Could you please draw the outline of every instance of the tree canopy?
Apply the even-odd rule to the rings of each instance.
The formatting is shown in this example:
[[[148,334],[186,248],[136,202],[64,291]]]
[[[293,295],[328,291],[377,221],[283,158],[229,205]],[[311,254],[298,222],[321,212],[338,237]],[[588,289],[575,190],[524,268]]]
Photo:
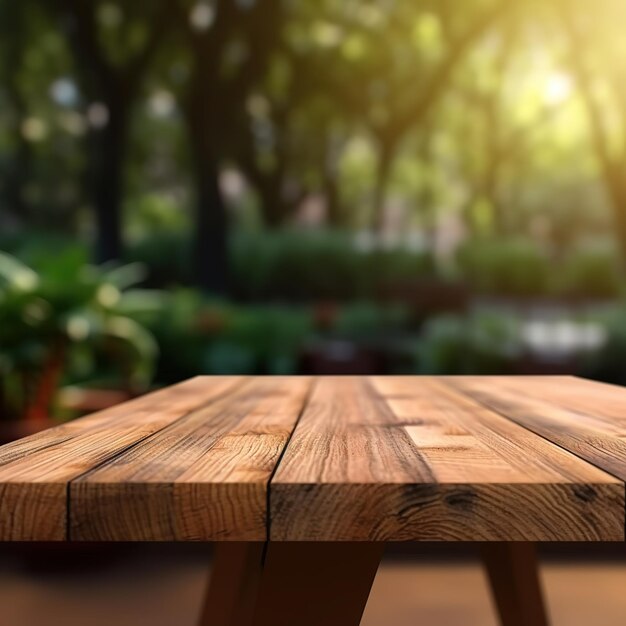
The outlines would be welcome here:
[[[147,2],[116,0],[0,0],[0,226],[3,230],[52,229],[92,238],[98,261],[120,258],[128,240],[166,229],[188,232],[196,283],[215,293],[229,292],[228,236],[231,231],[304,225],[358,231],[371,238],[425,240],[526,234],[563,247],[594,237],[613,238],[626,259],[626,58],[621,30],[626,10],[621,0],[548,0],[397,1],[383,0],[152,0]]]

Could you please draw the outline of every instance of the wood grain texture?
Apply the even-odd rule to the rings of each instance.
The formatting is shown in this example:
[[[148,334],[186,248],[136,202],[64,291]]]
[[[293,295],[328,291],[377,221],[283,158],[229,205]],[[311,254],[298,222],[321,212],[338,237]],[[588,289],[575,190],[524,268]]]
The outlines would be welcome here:
[[[322,378],[316,386],[275,475],[270,488],[270,537],[274,540],[336,540],[340,541],[463,540],[494,541],[622,540],[624,536],[624,483],[433,378],[405,377],[351,378]]]
[[[0,448],[0,540],[233,540],[369,541],[434,540],[498,541],[623,540],[626,467],[626,390],[567,377],[200,377]]]
[[[523,426],[623,480],[626,480],[626,389],[569,376],[523,377],[467,377],[447,377],[446,383]]]
[[[193,411],[72,482],[70,486],[70,537],[79,540],[141,540],[264,541],[267,535],[267,485],[303,407],[311,382],[310,378],[286,377],[259,377],[246,382],[233,394],[226,395]]]
[[[59,426],[15,442],[0,447],[0,541],[51,541],[67,539],[68,482],[175,421],[192,409],[237,388],[244,380],[237,377],[215,377],[209,385],[206,378],[196,378],[141,397],[118,406]]]

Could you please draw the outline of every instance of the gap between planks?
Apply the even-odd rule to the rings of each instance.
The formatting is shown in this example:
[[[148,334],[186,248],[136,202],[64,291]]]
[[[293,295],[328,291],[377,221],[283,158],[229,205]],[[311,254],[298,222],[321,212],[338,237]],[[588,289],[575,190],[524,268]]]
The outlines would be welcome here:
[[[319,379],[319,376],[313,376],[305,396],[299,412],[283,448],[268,478],[266,485],[266,541],[263,550],[262,560],[264,563],[271,536],[271,522],[272,518],[271,511],[271,488],[272,482],[286,452],[298,425],[309,403],[311,397]]]
[[[238,392],[252,381],[252,377],[245,375],[240,381],[216,395],[183,413],[176,419],[151,433],[143,437],[114,453],[110,456],[102,460],[87,470],[67,481],[66,488],[66,541],[72,541],[72,503],[71,490],[72,484],[89,475],[105,465],[129,452],[129,451],[147,441],[161,434],[188,417],[195,412],[206,408],[218,401]]]
[[[188,418],[190,414],[208,407],[218,401],[236,395],[251,382],[252,377],[242,377],[237,383],[208,400],[185,412],[166,425],[117,451],[93,466],[68,480],[66,484],[66,541],[72,541],[71,523],[72,519],[72,510],[71,485],[81,479],[145,442],[162,434]],[[624,478],[611,471],[591,461],[571,448],[556,442],[548,435],[539,432],[530,426],[510,416],[503,410],[455,385],[450,377],[437,377],[439,382],[453,394],[458,394],[470,402],[475,403],[498,415],[505,420],[516,424],[546,442],[611,475],[624,485]],[[273,480],[280,467],[297,428],[308,406],[312,394],[319,381],[319,377],[311,377],[311,381],[297,416],[290,430],[286,441],[266,482],[266,511],[265,530],[268,540],[271,535]],[[389,409],[388,400],[373,387],[369,377],[358,377],[363,379],[369,392],[385,402]],[[543,401],[547,404],[562,406],[558,400]],[[626,508],[624,508],[624,524],[626,527]],[[572,407],[563,407],[572,412]]]
[[[502,424],[507,424],[510,429],[518,429],[520,433],[526,433],[526,438],[534,440],[538,443],[543,443],[542,447],[546,447],[552,449],[556,453],[571,457],[572,461],[579,465],[578,470],[587,468],[583,474],[586,472],[597,473],[604,476],[609,483],[612,482],[619,491],[619,504],[614,511],[615,532],[611,535],[616,540],[623,540],[624,532],[623,502],[624,488],[624,483],[622,479],[617,478],[611,473],[603,471],[601,467],[594,463],[582,458],[565,447],[557,445],[547,437],[540,436],[531,428],[524,424],[520,423],[514,419],[500,411],[495,411],[490,407],[476,401],[474,397],[448,385],[442,385],[441,377],[424,377],[422,380],[428,383],[436,384],[441,391],[452,398],[456,398],[478,409],[486,410],[495,420],[501,420]],[[279,489],[291,485],[297,490],[298,484],[301,487],[306,486],[310,481],[311,476],[300,476],[300,479],[292,481],[279,479],[280,471],[293,472],[295,455],[298,456],[298,445],[294,451],[294,441],[292,440],[289,448],[285,448],[285,451],[281,457],[281,463],[277,467],[269,487],[271,501],[274,505],[269,508],[272,535],[276,528],[288,528],[286,527],[281,527],[281,522],[277,522],[276,515],[277,497],[288,498],[288,494],[283,494],[279,497]],[[379,378],[379,377],[369,377],[361,376],[359,377],[349,377],[352,382],[356,379],[361,379],[361,383],[372,400],[380,402],[379,409],[384,408],[397,418],[398,415],[395,409],[390,406],[388,397],[373,386],[372,381]],[[276,539],[296,540],[299,539],[305,540],[304,535],[300,536],[297,532],[294,534],[289,530],[279,530]],[[561,468],[552,464],[548,464],[549,472],[556,471],[564,477],[568,477],[569,471],[567,464]],[[355,486],[369,484],[369,481],[361,482],[357,481],[347,482]],[[371,424],[375,427],[385,427],[386,423],[378,423],[375,418]],[[406,426],[401,418],[396,420],[394,425],[402,426]],[[367,411],[362,405],[359,409],[357,402],[356,409],[358,415],[362,409]],[[303,436],[305,442],[308,435],[310,439],[311,433],[305,432]],[[449,484],[454,486],[454,481],[445,481],[441,484]],[[318,459],[318,465],[324,466],[324,460]],[[330,377],[338,379],[334,382],[338,383],[342,377]],[[298,422],[300,427],[302,427],[304,418]],[[327,484],[332,484],[336,481],[330,480]],[[526,484],[522,481],[516,484],[522,485]],[[541,486],[544,481],[539,481],[538,485]],[[498,485],[499,481],[494,481],[494,485]],[[306,540],[312,540],[307,534]],[[341,393],[337,388],[334,393]],[[308,497],[304,494],[305,503]],[[354,424],[356,425],[360,424],[358,420]],[[569,478],[564,482],[570,483]],[[578,479],[585,479],[579,475]],[[506,433],[501,433],[502,436],[506,436]],[[619,533],[615,530],[620,527]],[[295,429],[294,437],[298,431]],[[548,481],[545,485],[552,484]],[[418,458],[422,455],[418,452]],[[310,426],[310,419],[307,425]],[[382,381],[386,377],[381,377]],[[533,480],[531,484],[536,484]],[[561,485],[561,480],[557,482]],[[436,389],[431,390],[433,393]],[[351,538],[355,539],[356,535]],[[369,418],[371,422],[371,414]],[[282,523],[286,523],[283,519]],[[298,467],[298,462],[295,467]]]

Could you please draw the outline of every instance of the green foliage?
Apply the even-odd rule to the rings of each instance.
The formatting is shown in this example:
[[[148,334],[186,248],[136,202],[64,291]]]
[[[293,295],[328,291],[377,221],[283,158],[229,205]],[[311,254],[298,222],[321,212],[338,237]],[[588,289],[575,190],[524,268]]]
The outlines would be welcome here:
[[[0,407],[3,413],[26,412],[30,404],[38,400],[50,401],[41,397],[44,381],[51,376],[57,382],[71,363],[81,363],[82,373],[75,371],[74,375],[92,375],[102,355],[113,357],[119,368],[118,376],[131,388],[143,388],[150,381],[157,349],[153,336],[133,317],[159,305],[154,298],[146,298],[140,290],[129,289],[144,276],[141,268],[134,266],[98,268],[87,265],[81,249],[70,249],[64,253],[34,260],[32,268],[10,255],[0,252],[0,363],[5,397],[10,399],[10,406]],[[73,357],[74,348],[82,355],[75,361]]]
[[[152,286],[164,287],[165,286],[186,284],[190,283],[190,248],[189,237],[176,230],[159,230],[142,236],[135,241],[131,242],[125,255],[125,260],[131,263],[139,263],[148,269],[147,282]]]
[[[245,299],[273,299],[308,300],[312,298],[350,298],[359,293],[364,287],[363,283],[365,278],[358,254],[348,236],[330,233],[306,234],[286,231],[282,233],[268,233],[260,236],[242,234],[233,238],[232,245],[233,255],[234,293]]]
[[[332,328],[333,333],[343,338],[367,342],[378,341],[383,337],[386,342],[391,342],[396,335],[405,331],[410,325],[409,311],[400,305],[382,307],[369,302],[363,302],[347,306],[341,309]]]
[[[236,299],[246,301],[281,301],[348,300],[377,296],[384,287],[432,274],[432,261],[426,253],[413,251],[403,248],[384,248],[362,249],[355,236],[349,233],[328,230],[313,232],[290,230],[253,232],[235,232],[230,239],[230,247],[232,294]],[[186,236],[176,231],[152,233],[132,244],[126,256],[127,260],[144,264],[149,270],[148,281],[153,286],[188,285],[191,281],[189,242]]]
[[[411,331],[407,310],[378,306],[379,298],[419,292],[420,282],[448,280],[451,263],[471,295],[611,299],[623,293],[626,235],[621,232],[621,248],[580,246],[586,238],[619,236],[624,197],[625,145],[622,120],[624,73],[623,0],[606,0],[588,21],[583,3],[569,2],[568,20],[553,11],[555,4],[476,0],[466,3],[366,0],[313,0],[270,2],[160,0],[68,2],[0,1],[0,248],[16,256],[0,259],[0,365],[13,381],[23,374],[34,380],[59,341],[67,352],[66,378],[111,377],[100,356],[114,356],[133,385],[146,384],[155,356],[150,327],[162,348],[157,379],[166,383],[202,372],[294,372],[302,345],[312,337],[329,335],[355,342],[391,342]],[[417,351],[423,371],[493,371],[516,351],[509,322],[480,316],[429,321]],[[119,207],[112,192],[109,208],[98,203],[119,186],[126,249],[123,268],[92,268],[87,243],[98,237],[94,206],[106,217]],[[228,239],[230,301],[217,301],[182,287],[193,285],[200,269],[191,267],[191,247],[196,237],[211,252]],[[621,320],[610,321],[614,364],[622,347]],[[405,238],[425,242],[419,251],[383,243]],[[100,150],[115,135],[122,138],[115,160]],[[132,289],[141,280],[144,286],[176,289],[168,293]],[[219,188],[227,215],[222,226],[219,194]],[[574,24],[587,33],[577,43]],[[584,67],[592,78],[585,89]],[[148,268],[145,278],[135,262]]]
[[[581,368],[580,374],[585,377],[620,385],[626,386],[626,368],[624,368],[624,354],[626,354],[626,306],[623,301],[616,309],[609,310],[597,319],[605,335],[605,339],[600,349],[593,352],[585,358]]]
[[[553,267],[547,254],[531,241],[518,240],[478,240],[467,243],[459,250],[459,264],[463,274],[477,291],[481,293],[522,296],[545,294]]]
[[[481,313],[465,317],[451,315],[439,317],[427,323],[419,339],[419,343],[416,351],[418,368],[422,374],[502,374],[510,371],[512,362],[521,352],[520,335],[515,320],[502,315]]]
[[[344,301],[365,298],[376,298],[384,287],[428,275],[432,270],[430,259],[427,254],[402,248],[380,249],[363,249],[354,236],[347,233],[323,231],[311,233],[286,230],[281,232],[236,235],[232,241],[233,291],[236,296],[245,300],[268,300],[312,301],[328,299]]]
[[[194,290],[178,290],[164,294],[164,304],[162,310],[149,324],[161,348],[157,378],[163,382],[170,382],[201,373],[211,374],[224,373],[292,373],[296,371],[298,353],[303,342],[312,332],[312,321],[310,313],[277,306],[247,307],[243,308],[224,302],[208,299]]]
[[[624,281],[620,268],[619,253],[615,247],[602,244],[581,246],[560,256],[550,255],[535,242],[518,238],[510,240],[476,240],[466,243],[460,250],[458,256],[459,270],[473,288],[480,293],[503,296],[559,296],[598,299],[617,297],[623,292]]]
[[[492,16],[493,7],[509,5],[495,0],[477,0],[452,9],[445,3],[327,2],[280,3],[283,13],[264,12],[265,30],[281,34],[256,41],[256,4],[180,2],[180,11],[169,11],[167,0],[128,3],[118,0],[89,2],[89,10],[75,16],[69,2],[49,6],[28,0],[1,3],[0,122],[0,179],[0,203],[22,225],[77,230],[90,222],[88,209],[93,203],[92,177],[83,175],[99,167],[96,151],[85,150],[85,139],[94,134],[93,104],[102,101],[105,88],[96,77],[104,65],[117,72],[138,71],[132,91],[136,93],[124,172],[126,228],[131,236],[188,223],[177,216],[191,216],[193,161],[187,142],[186,102],[190,93],[202,92],[202,85],[189,82],[210,76],[217,83],[205,86],[215,110],[234,117],[220,138],[221,165],[246,176],[250,189],[230,196],[238,223],[249,222],[250,195],[256,195],[263,217],[277,211],[279,224],[289,223],[304,197],[338,195],[341,216],[328,216],[334,226],[368,224],[385,149],[393,167],[382,195],[408,206],[407,224],[422,224],[446,205],[464,211],[469,229],[476,220],[471,207],[489,206],[494,214],[480,227],[494,235],[507,222],[522,234],[537,213],[578,237],[591,221],[607,230],[610,205],[601,192],[602,184],[573,67],[565,65],[566,32],[549,10],[536,11],[519,2]],[[602,118],[611,120],[620,113],[610,88],[619,77],[619,54],[602,64],[599,60],[621,45],[615,27],[624,11],[617,1],[604,2],[592,29],[598,48],[586,59],[596,72]],[[251,45],[268,64],[252,83],[221,89],[245,65]],[[69,24],[86,22],[92,13],[96,50],[70,36]],[[195,37],[213,41],[211,62],[194,74]],[[564,198],[578,217],[574,220],[562,219]],[[608,151],[622,152],[617,130]],[[161,37],[159,18],[164,6],[167,27]],[[534,50],[545,60],[537,66]],[[24,207],[13,205],[21,195]]]
[[[149,328],[157,339],[161,350],[157,374],[159,382],[172,382],[201,373],[212,374],[234,373],[241,374],[299,374],[299,360],[305,347],[315,338],[338,338],[364,346],[377,342],[388,343],[392,337],[400,336],[410,331],[410,321],[406,310],[401,307],[385,307],[366,302],[349,305],[331,306],[326,312],[303,306],[259,305],[240,306],[203,297],[197,291],[184,289],[166,293],[161,311],[149,323]]]
[[[565,293],[577,296],[596,298],[614,298],[623,292],[624,284],[620,268],[618,251],[613,247],[599,246],[588,246],[567,257],[559,270],[552,275],[553,281],[557,283],[556,289]]]
[[[280,302],[351,301],[377,298],[389,288],[400,288],[424,280],[445,281],[452,277],[464,280],[473,293],[518,297],[549,296],[599,299],[619,296],[625,288],[618,249],[602,241],[579,246],[551,256],[535,242],[523,238],[471,239],[458,250],[455,268],[435,264],[433,258],[425,252],[416,252],[403,247],[363,247],[358,238],[346,232],[330,231],[235,232],[231,238],[232,290],[238,300],[248,302],[276,301]],[[186,236],[179,231],[164,231],[141,238],[130,246],[126,258],[132,267],[145,267],[145,284],[159,288],[190,284],[189,245]],[[72,255],[76,264],[88,262],[88,254],[84,245],[71,242],[67,237],[50,237],[36,233],[25,237],[4,237],[0,244],[23,261],[36,267],[45,266],[51,257]]]

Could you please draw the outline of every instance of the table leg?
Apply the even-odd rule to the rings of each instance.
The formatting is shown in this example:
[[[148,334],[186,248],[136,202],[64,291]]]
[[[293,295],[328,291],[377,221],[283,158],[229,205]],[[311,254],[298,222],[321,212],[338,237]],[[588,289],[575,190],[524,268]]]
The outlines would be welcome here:
[[[206,595],[198,626],[248,626],[251,621],[261,575],[264,546],[264,542],[219,542],[214,544],[214,559]]]
[[[548,626],[549,622],[543,599],[537,558],[534,544],[529,542],[505,542],[500,543],[482,543],[482,559],[489,579],[492,595],[497,608],[502,626]]]
[[[360,622],[384,548],[384,543],[356,542],[352,543],[334,542],[271,542],[268,547],[253,623],[256,626],[358,626]]]

